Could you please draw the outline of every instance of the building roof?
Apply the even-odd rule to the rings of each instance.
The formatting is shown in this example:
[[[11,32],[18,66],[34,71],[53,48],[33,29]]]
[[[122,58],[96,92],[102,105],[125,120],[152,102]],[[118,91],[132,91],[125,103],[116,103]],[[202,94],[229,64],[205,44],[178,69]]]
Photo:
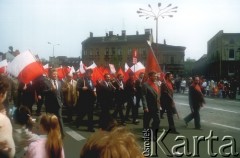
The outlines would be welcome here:
[[[149,36],[151,36],[147,34],[144,34],[140,35],[123,35],[125,36],[121,35],[122,36],[116,35],[111,35],[99,37],[90,37],[83,41],[82,44],[89,43],[87,44],[105,43],[122,42],[128,43],[133,42],[143,42],[149,40]]]
[[[161,51],[166,51],[164,50],[171,51],[185,51],[186,47],[180,46],[176,46],[164,44],[159,44],[153,43],[152,45],[153,49],[156,49],[156,47]]]

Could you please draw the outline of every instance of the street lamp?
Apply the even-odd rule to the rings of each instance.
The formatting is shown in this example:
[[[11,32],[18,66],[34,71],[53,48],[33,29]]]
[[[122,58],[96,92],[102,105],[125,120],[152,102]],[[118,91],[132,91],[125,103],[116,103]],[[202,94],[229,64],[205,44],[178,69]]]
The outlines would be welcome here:
[[[153,11],[153,9],[149,3],[148,5],[149,9],[145,9],[139,8],[139,10],[137,10],[137,12],[139,15],[139,17],[145,17],[146,19],[151,18],[153,18],[156,22],[156,43],[158,43],[158,18],[160,17],[164,18],[166,17],[170,17],[170,18],[174,16],[172,14],[177,12],[177,8],[178,8],[177,6],[173,7],[172,6],[171,8],[172,4],[170,4],[164,8],[163,9],[159,8],[161,7],[161,3],[158,3],[158,11],[156,12]]]
[[[54,44],[50,42],[47,43],[53,46],[53,58],[54,56],[54,48],[55,46],[59,46],[61,44]]]

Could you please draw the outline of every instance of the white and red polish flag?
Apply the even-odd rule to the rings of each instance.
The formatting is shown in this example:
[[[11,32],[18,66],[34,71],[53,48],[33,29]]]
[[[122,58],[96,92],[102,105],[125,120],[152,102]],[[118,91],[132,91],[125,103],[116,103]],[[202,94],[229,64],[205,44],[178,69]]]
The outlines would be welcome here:
[[[95,69],[97,66],[93,60],[93,63],[88,67],[85,69]]]
[[[7,68],[7,72],[15,77],[17,77],[19,80],[20,81],[26,84],[38,77],[44,74],[44,69],[42,65],[38,62],[36,60],[32,53],[29,51],[25,51],[16,56],[11,63],[10,62]]]
[[[43,66],[45,75],[47,75],[48,77],[49,69],[49,64],[46,64]]]
[[[125,72],[127,72],[129,69],[129,67],[127,63],[125,63],[125,67],[123,68],[125,68]]]
[[[144,74],[145,71],[145,69],[144,65],[140,62],[138,62],[129,69],[133,70],[131,71],[134,72],[134,73],[137,78],[142,71]]]
[[[1,61],[0,62],[0,75],[2,73],[6,73],[6,71],[8,64],[6,59]]]
[[[70,68],[70,72],[68,72],[72,75],[76,72],[74,67],[72,66],[73,67],[68,67]]]
[[[85,66],[82,61],[80,61],[80,65],[79,72],[82,74],[86,73],[85,72],[86,67]]]
[[[110,72],[111,74],[115,74],[116,72],[115,66],[113,64],[109,64]]]

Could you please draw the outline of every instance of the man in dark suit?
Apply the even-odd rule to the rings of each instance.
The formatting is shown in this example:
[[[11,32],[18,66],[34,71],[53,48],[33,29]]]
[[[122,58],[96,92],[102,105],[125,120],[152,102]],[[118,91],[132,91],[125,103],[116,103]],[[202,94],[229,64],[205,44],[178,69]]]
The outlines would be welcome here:
[[[34,83],[34,85],[36,92],[36,105],[37,103],[36,115],[39,116],[41,115],[41,112],[42,106],[44,102],[44,88],[45,84],[44,81],[46,78],[46,76],[41,76],[37,78],[36,78],[33,83]]]
[[[201,91],[201,88],[199,84],[199,77],[197,76],[195,76],[193,80],[193,82],[189,88],[189,103],[191,111],[191,113],[187,116],[184,119],[187,127],[188,123],[189,122],[194,118],[195,129],[201,129],[200,118],[200,116],[199,111],[201,107],[202,107],[205,102],[203,95]]]
[[[126,101],[126,95],[124,90],[125,88],[125,84],[123,82],[123,76],[122,74],[118,74],[116,79],[114,83],[113,81],[113,86],[116,88],[115,93],[115,103],[116,105],[113,115],[114,118],[117,118],[118,112],[119,114],[121,119],[121,123],[122,125],[126,125],[125,122],[125,120],[123,112],[124,104]]]
[[[85,75],[83,78],[78,80],[77,83],[77,89],[79,93],[79,96],[77,106],[77,112],[78,116],[76,120],[76,123],[77,129],[80,125],[80,123],[86,114],[88,115],[88,131],[93,132],[95,131],[93,127],[93,114],[94,104],[96,100],[96,89],[93,84],[92,77],[93,70],[89,69],[87,71],[86,69]]]
[[[19,83],[18,90],[18,103],[17,107],[24,106],[28,107],[30,110],[32,114],[32,107],[35,102],[35,89],[33,85],[33,84],[32,80],[30,83],[26,84],[22,82]]]
[[[132,123],[134,124],[138,124],[139,122],[139,120],[137,120],[138,114],[138,106],[136,104],[136,93],[135,80],[135,76],[133,72],[130,72],[129,75],[129,77],[127,81],[126,82],[126,86],[125,91],[127,96],[126,100],[127,98],[127,106],[125,119],[128,121],[130,121],[129,116],[130,110],[132,110],[132,119],[133,117]]]
[[[45,79],[44,81],[45,85],[44,88],[45,88],[43,92],[44,92],[45,99],[45,103],[46,111],[47,113],[51,113],[57,116],[58,118],[61,130],[62,138],[64,137],[63,123],[62,118],[62,108],[63,104],[62,99],[62,93],[61,83],[58,79],[58,73],[56,69],[51,69],[49,72],[49,78]]]
[[[104,76],[104,80],[100,83],[100,87],[98,88],[100,88],[99,92],[101,96],[100,96],[99,100],[100,98],[101,114],[102,115],[109,114],[110,112],[110,108],[113,107],[114,92],[116,88],[113,85],[111,81],[111,77],[110,74],[106,73]]]
[[[156,139],[158,130],[160,125],[160,90],[156,83],[157,77],[157,73],[152,71],[153,72],[149,72],[148,77],[149,77],[148,81],[143,84],[142,91],[142,101],[144,113],[143,119],[143,123],[144,129],[149,129],[149,125],[152,118],[153,119],[152,126],[152,130],[154,138]]]
[[[162,105],[163,109],[166,109],[167,113],[168,122],[169,126],[169,133],[178,134],[180,133],[178,132],[177,132],[175,127],[173,115],[177,113],[174,100],[173,99],[173,93],[174,91],[172,82],[173,76],[174,75],[170,72],[167,72],[165,75],[165,79],[163,83],[161,85],[161,97],[160,99],[161,103],[161,107]]]

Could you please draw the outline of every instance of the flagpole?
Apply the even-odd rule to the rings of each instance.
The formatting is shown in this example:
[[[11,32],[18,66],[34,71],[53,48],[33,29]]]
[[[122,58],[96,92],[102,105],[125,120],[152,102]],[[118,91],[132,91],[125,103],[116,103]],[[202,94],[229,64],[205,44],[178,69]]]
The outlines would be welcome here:
[[[151,42],[147,40],[147,44],[148,44],[150,48],[153,53],[153,54],[156,59],[155,52],[153,50],[152,45],[151,47]]]

